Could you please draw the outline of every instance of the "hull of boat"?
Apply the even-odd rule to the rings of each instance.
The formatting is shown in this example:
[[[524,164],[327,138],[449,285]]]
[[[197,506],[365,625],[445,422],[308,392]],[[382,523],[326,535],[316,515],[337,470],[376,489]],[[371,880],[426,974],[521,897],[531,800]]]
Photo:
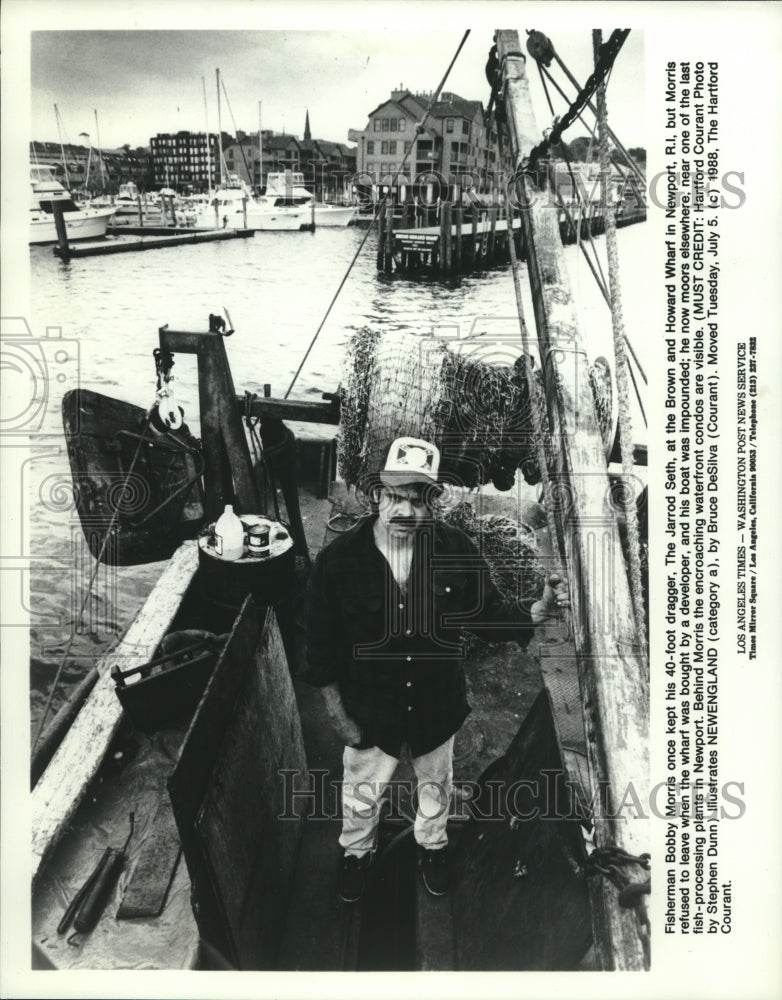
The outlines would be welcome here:
[[[353,206],[346,207],[326,205],[316,205],[315,212],[315,222],[316,226],[329,227],[344,227],[350,224],[357,212],[357,207]]]
[[[213,211],[195,216],[195,220],[192,224],[194,229],[203,230],[226,229],[251,229],[265,231],[299,231],[312,225],[312,213],[310,209],[295,210],[283,209],[276,210],[272,208],[268,211],[248,210],[246,215],[241,211],[225,214],[217,219]],[[190,222],[186,214],[185,219]]]
[[[104,208],[100,209],[89,209],[76,212],[70,212],[64,215],[68,239],[74,241],[101,237],[106,235],[108,224],[114,213],[114,208]],[[57,242],[58,238],[56,227],[53,215],[40,213],[39,217],[31,218],[29,244],[43,244]]]

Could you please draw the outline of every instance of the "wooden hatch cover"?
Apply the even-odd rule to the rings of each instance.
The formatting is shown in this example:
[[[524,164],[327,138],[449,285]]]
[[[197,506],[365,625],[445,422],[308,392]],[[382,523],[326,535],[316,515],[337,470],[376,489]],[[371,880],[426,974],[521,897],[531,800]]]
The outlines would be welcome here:
[[[146,412],[139,406],[82,388],[66,392],[62,404],[63,423],[74,488],[74,497],[82,528],[93,556],[111,564],[132,565],[168,559],[183,540],[195,537],[205,521],[200,482],[203,466],[198,445],[185,425],[175,431],[161,432],[147,426]],[[104,549],[103,540],[110,525],[114,528],[113,535]]]
[[[481,790],[454,850],[453,916],[458,968],[462,970],[499,971],[574,970],[585,956],[592,939],[589,893],[583,874],[584,851],[579,814],[579,797],[563,764],[548,693],[544,690],[537,698],[504,757],[490,766],[481,778]]]
[[[300,818],[279,819],[284,813],[282,769],[295,769],[303,773],[306,766],[299,715],[284,650],[273,610],[268,608],[260,617],[252,597],[246,598],[223,653],[194,716],[168,784],[177,825],[192,884],[193,906],[201,938],[209,955],[217,954],[231,967],[243,970],[273,969],[280,942],[302,828]]]

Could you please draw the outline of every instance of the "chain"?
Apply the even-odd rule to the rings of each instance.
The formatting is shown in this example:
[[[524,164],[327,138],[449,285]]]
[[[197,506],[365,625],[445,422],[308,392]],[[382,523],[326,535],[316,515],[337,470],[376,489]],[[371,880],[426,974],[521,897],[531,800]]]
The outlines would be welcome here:
[[[646,853],[636,856],[615,845],[610,845],[605,847],[597,848],[588,856],[586,864],[587,878],[598,874],[608,879],[618,889],[620,905],[625,908],[639,907],[642,895],[651,894],[651,876],[638,882],[628,879],[622,868],[636,864],[645,871],[651,871],[650,854]]]
[[[594,70],[563,116],[557,121],[549,134],[530,153],[522,165],[523,171],[534,175],[539,162],[548,154],[550,147],[559,143],[562,135],[581,115],[600,84],[604,81],[629,34],[629,29],[615,29],[607,42],[600,47],[600,52]]]

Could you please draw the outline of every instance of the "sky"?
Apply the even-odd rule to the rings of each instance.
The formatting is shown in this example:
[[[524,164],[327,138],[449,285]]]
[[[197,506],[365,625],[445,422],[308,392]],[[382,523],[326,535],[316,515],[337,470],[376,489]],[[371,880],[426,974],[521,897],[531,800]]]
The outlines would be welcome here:
[[[196,4],[192,16],[181,20],[192,27],[169,30],[49,30],[45,20],[31,35],[31,137],[43,141],[59,141],[54,105],[59,108],[64,141],[111,148],[147,145],[155,133],[218,128],[215,70],[219,68],[225,84],[221,118],[223,130],[254,132],[260,127],[302,135],[308,109],[313,137],[347,143],[349,128],[364,129],[368,114],[400,85],[413,91],[433,91],[441,80],[467,28],[466,19],[450,18],[402,27],[400,17],[394,27],[360,26],[348,17],[334,30],[322,17],[319,30],[218,30],[198,27],[202,5]],[[612,72],[608,97],[611,124],[626,146],[644,145],[643,32],[631,32]],[[524,45],[526,27],[545,31],[578,81],[583,84],[593,68],[590,27],[564,30],[559,19],[536,8],[537,17],[525,25],[518,17],[525,6],[514,4],[504,26],[517,28]],[[473,28],[444,88],[487,105],[489,94],[484,68],[492,40],[491,22]],[[539,128],[552,124],[534,63],[527,60]],[[552,71],[571,97],[575,92],[555,66]],[[552,92],[556,112],[563,113],[567,105]],[[571,140],[586,131],[576,124],[565,137]],[[401,12],[418,10],[417,5],[398,4],[393,8]],[[162,19],[136,19],[139,28]],[[161,10],[171,13],[171,6],[163,1]],[[616,24],[604,28],[605,39]]]

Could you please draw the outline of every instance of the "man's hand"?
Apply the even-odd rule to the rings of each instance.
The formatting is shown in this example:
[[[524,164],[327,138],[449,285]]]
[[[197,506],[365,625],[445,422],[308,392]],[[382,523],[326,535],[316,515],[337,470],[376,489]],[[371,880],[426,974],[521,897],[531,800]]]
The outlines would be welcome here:
[[[350,717],[343,713],[342,717],[332,715],[332,723],[337,734],[342,741],[347,746],[356,746],[361,743],[363,734],[361,727]]]
[[[346,713],[337,684],[332,684],[321,689],[329,716],[336,732],[340,739],[348,746],[354,746],[362,742],[363,732],[360,726]]]
[[[563,610],[570,606],[568,581],[553,572],[546,579],[541,599],[533,604],[531,608],[531,615],[533,623],[538,624],[550,618],[559,617]]]

